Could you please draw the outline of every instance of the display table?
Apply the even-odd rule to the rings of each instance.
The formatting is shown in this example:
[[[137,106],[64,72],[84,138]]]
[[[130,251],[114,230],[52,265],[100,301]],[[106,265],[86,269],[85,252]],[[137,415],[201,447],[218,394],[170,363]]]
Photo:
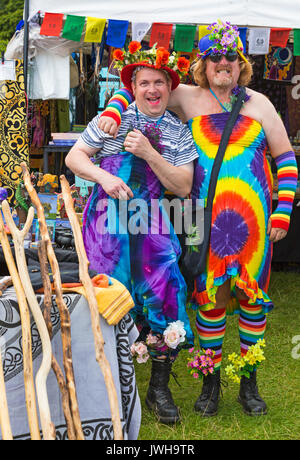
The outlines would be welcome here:
[[[95,357],[94,340],[91,325],[89,307],[84,297],[71,293],[63,296],[71,316],[71,329],[73,364],[80,416],[86,440],[113,440],[113,429],[109,404],[103,376]],[[118,396],[121,421],[125,440],[136,440],[138,435],[141,419],[141,406],[135,379],[134,365],[130,351],[130,345],[136,340],[138,333],[130,315],[126,315],[117,326],[110,326],[101,316],[101,326],[105,344],[104,351],[111,368]],[[8,404],[11,424],[14,439],[30,439],[25,400],[24,381],[23,374],[22,337],[19,310],[14,288],[6,289],[4,294],[0,299],[0,343],[2,347],[2,355]],[[47,381],[48,396],[52,420],[56,428],[56,439],[67,440],[67,430],[62,408],[59,388],[53,371],[51,369]],[[53,296],[51,316],[53,328],[52,349],[54,355],[63,370],[62,348],[59,312]],[[42,358],[41,341],[35,323],[31,320],[32,347],[34,374],[38,371]],[[43,310],[43,296],[37,296],[40,305]]]

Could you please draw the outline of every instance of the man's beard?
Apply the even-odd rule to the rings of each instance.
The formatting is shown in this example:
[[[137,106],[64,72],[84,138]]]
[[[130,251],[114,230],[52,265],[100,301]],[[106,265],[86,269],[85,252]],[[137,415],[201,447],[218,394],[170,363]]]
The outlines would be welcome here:
[[[223,67],[219,69],[217,67],[216,71],[221,70],[229,70],[229,73],[226,75],[223,73],[219,75],[218,74],[214,76],[213,81],[215,86],[219,87],[221,89],[225,89],[231,86],[232,86],[233,79],[231,71],[231,69],[227,69],[224,67]]]

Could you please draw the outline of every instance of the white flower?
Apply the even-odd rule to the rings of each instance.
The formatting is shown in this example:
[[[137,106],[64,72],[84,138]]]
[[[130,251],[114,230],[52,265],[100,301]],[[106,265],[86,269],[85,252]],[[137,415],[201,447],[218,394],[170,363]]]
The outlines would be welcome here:
[[[166,344],[169,348],[176,349],[179,344],[185,341],[185,338],[186,332],[184,328],[184,324],[182,321],[178,320],[178,321],[170,323],[163,333],[165,342]]]
[[[148,350],[146,345],[142,342],[135,342],[131,347],[131,353],[134,357],[137,353],[137,362],[140,363],[145,363],[149,358]]]

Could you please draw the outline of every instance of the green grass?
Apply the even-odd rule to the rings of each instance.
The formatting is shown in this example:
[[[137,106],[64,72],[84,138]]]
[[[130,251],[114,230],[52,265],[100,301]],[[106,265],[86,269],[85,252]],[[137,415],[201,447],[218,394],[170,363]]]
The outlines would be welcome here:
[[[228,380],[228,386],[223,389],[223,396],[220,402],[218,415],[211,418],[204,418],[195,413],[193,409],[194,404],[200,393],[202,384],[194,380],[189,374],[186,367],[188,351],[182,351],[173,367],[181,386],[179,388],[171,376],[170,386],[175,402],[181,408],[182,423],[174,426],[169,426],[158,423],[155,417],[147,408],[145,404],[145,398],[150,376],[151,363],[136,365],[137,382],[142,405],[142,422],[139,436],[139,440],[245,440],[300,440],[300,349],[298,359],[293,358],[292,352],[296,345],[292,341],[293,337],[297,336],[300,345],[300,274],[292,273],[272,272],[269,293],[276,307],[268,316],[265,338],[266,342],[265,354],[266,358],[258,371],[258,384],[260,393],[268,407],[268,415],[259,417],[250,417],[244,414],[240,405],[237,401],[239,385]],[[223,369],[227,362],[227,355],[234,351],[239,352],[239,343],[237,321],[237,316],[227,318],[226,333],[223,348]],[[194,325],[195,313],[189,312],[192,325]]]

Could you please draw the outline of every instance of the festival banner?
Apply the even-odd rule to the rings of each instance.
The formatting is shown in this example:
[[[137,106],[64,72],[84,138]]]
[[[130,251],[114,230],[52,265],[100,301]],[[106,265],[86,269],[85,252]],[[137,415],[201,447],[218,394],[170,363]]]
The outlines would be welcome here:
[[[121,48],[124,46],[129,23],[128,21],[114,20],[109,19],[108,26],[106,44],[110,46],[112,46],[116,48]]]
[[[97,43],[101,43],[104,29],[105,29],[106,23],[106,19],[91,17],[87,17],[86,30],[86,31],[84,39],[85,42]]]
[[[187,25],[177,24],[176,27],[175,31],[174,46],[174,50],[177,51],[188,52],[192,52],[192,51],[194,47],[194,42],[196,31],[196,26],[191,25]]]
[[[282,47],[282,48],[286,47],[288,41],[289,35],[289,34],[292,29],[288,28],[271,28],[270,37],[270,45],[275,46]]]
[[[294,29],[293,31],[294,35],[294,39],[293,54],[295,56],[300,56],[300,29]]]
[[[53,36],[59,37],[62,28],[63,20],[64,15],[59,13],[51,13],[45,12],[45,14],[42,25],[41,24],[40,35]]]
[[[247,31],[247,27],[240,27],[239,29],[238,27],[240,38],[242,42],[244,50],[245,53],[246,51],[246,43]]]
[[[153,23],[146,23],[136,22],[132,22],[132,41],[136,41],[141,42],[149,30],[152,24]]]
[[[249,34],[248,39],[249,45],[248,54],[259,55],[263,55],[268,54],[269,50],[269,48],[270,28],[249,28]]]
[[[198,34],[199,42],[201,38],[206,35],[210,33],[210,31],[206,28],[210,26],[207,25],[199,25],[198,28]]]
[[[152,23],[152,28],[149,45],[151,47],[156,43],[157,43],[157,47],[163,47],[169,50],[169,46],[172,32],[173,25],[172,24],[164,23]]]
[[[62,37],[66,39],[80,42],[83,30],[85,23],[85,17],[72,15],[67,15],[65,23],[63,28]]]

